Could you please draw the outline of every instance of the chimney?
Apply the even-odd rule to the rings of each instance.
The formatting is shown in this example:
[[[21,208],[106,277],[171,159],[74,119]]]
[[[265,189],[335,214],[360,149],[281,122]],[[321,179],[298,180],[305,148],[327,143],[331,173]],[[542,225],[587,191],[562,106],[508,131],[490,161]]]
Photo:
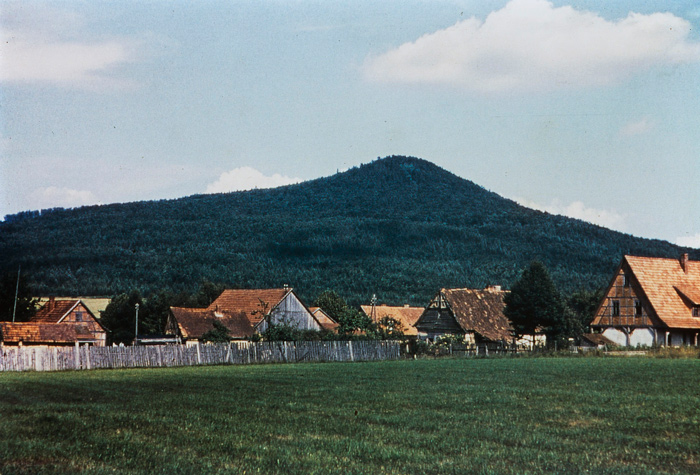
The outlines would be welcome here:
[[[49,311],[53,310],[55,306],[55,296],[51,296],[50,298],[49,296],[48,309]]]
[[[688,265],[689,257],[688,253],[685,253],[681,255],[680,259],[680,263],[681,267],[686,274],[688,271]]]
[[[409,308],[409,304],[404,304],[404,308]]]
[[[486,289],[487,290],[493,292],[500,292],[501,290],[501,286],[499,285],[488,285]]]

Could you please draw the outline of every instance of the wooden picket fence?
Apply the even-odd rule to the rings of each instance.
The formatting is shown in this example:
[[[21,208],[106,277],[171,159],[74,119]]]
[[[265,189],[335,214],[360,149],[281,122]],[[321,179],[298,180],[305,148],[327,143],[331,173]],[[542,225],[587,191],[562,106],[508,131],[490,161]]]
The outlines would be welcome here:
[[[400,343],[393,341],[306,341],[302,342],[236,342],[218,344],[182,345],[99,347],[84,345],[72,347],[14,347],[0,346],[0,371],[51,371],[119,368],[166,367],[204,365],[273,363],[285,362],[364,361],[398,359],[400,355]]]

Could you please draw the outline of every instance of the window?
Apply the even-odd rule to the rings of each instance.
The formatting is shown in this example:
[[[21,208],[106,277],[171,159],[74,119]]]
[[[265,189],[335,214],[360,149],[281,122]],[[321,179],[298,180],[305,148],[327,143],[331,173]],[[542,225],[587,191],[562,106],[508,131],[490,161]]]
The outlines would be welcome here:
[[[635,311],[635,316],[640,317],[641,317],[643,313],[642,308],[642,304],[640,300],[639,299],[635,299],[634,303]]]
[[[623,277],[624,287],[629,287],[630,285],[630,278],[628,274],[623,274]]]
[[[617,317],[615,316],[620,316],[620,304],[619,300],[612,300],[612,316]]]
[[[83,320],[83,312],[81,311],[77,311],[75,314],[76,323],[77,322],[82,322]]]
[[[692,313],[693,317],[700,317],[700,306],[697,306],[692,309]]]

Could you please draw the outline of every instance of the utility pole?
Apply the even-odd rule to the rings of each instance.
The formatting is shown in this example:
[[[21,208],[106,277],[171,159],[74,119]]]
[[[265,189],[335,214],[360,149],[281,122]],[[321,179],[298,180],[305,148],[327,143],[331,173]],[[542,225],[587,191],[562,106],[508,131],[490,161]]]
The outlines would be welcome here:
[[[13,312],[12,323],[15,323],[15,317],[17,304],[18,292],[20,276],[21,268],[21,264],[18,269],[18,274],[16,288],[14,303]]]
[[[138,329],[138,317],[139,305],[137,302],[135,305],[135,318],[136,316],[135,323],[135,330],[134,347],[137,343]]]

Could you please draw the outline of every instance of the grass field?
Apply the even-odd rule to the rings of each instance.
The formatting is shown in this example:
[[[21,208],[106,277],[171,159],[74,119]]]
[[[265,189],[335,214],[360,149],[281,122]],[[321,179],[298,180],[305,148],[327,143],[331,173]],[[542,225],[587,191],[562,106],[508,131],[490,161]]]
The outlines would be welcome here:
[[[50,373],[0,374],[0,473],[331,473],[369,474],[538,473],[599,473],[603,474],[700,473],[700,359],[604,358],[525,358],[521,359],[450,359],[362,363],[302,364]]]

